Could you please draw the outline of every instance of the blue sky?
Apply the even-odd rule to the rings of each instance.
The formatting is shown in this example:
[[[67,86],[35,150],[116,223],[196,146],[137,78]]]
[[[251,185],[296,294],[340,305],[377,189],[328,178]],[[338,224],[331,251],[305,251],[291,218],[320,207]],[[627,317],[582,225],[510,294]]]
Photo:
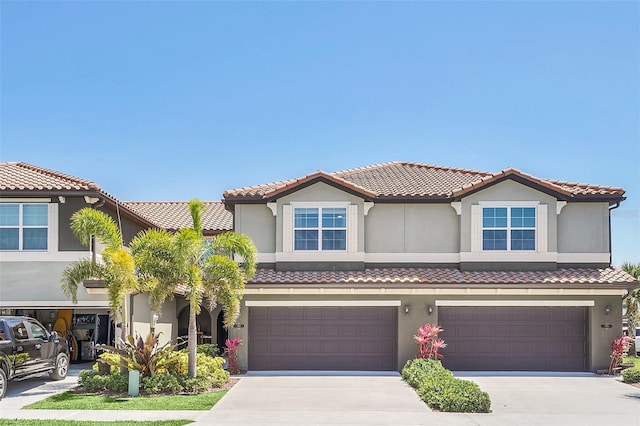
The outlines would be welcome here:
[[[1,6],[1,161],[23,161],[94,181],[120,200],[218,200],[225,189],[302,176],[319,169],[331,171],[397,160],[492,171],[512,166],[538,177],[625,187],[628,199],[612,214],[614,265],[626,261],[640,262],[640,8],[639,2],[55,2],[2,2]]]

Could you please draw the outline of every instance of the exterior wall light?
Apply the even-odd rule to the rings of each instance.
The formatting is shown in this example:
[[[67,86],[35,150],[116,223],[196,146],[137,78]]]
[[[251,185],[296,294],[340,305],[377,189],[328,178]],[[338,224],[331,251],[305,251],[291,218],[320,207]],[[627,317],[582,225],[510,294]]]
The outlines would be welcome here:
[[[611,305],[606,305],[604,311],[605,316],[609,316],[611,312]]]
[[[427,312],[429,316],[432,315],[433,311],[433,306],[431,305],[427,305]]]
[[[404,305],[404,311],[405,315],[408,315],[410,311],[410,305]]]

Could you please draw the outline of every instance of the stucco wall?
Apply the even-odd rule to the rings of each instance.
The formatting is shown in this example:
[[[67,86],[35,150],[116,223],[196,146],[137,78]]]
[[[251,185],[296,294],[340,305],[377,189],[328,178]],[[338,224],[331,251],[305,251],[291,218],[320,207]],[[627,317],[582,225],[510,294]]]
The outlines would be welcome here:
[[[21,301],[66,302],[71,303],[69,298],[64,295],[61,289],[60,280],[63,271],[69,263],[65,262],[57,262],[47,261],[43,262],[0,262],[0,301]],[[79,284],[77,293],[79,301],[107,301],[106,295],[89,295],[83,286]]]
[[[459,219],[454,209],[448,204],[386,204],[376,203],[365,219],[365,252],[370,253],[457,253],[459,249]]]
[[[563,253],[609,253],[609,212],[607,203],[568,203],[562,210],[558,218],[558,252]]]
[[[259,253],[275,253],[276,249],[276,218],[268,207],[264,204],[246,205],[240,204],[235,206],[235,214],[234,218],[235,226],[235,231],[245,234],[251,237]]]
[[[177,328],[176,305],[175,300],[168,300],[163,305],[160,311],[155,313],[158,315],[155,332],[161,334],[159,338],[160,345],[163,345],[171,340],[173,340],[177,337],[176,332]],[[131,329],[134,334],[137,333],[145,338],[150,331],[150,325],[152,313],[148,295],[146,294],[133,295],[133,305],[131,314],[132,320],[132,325]]]

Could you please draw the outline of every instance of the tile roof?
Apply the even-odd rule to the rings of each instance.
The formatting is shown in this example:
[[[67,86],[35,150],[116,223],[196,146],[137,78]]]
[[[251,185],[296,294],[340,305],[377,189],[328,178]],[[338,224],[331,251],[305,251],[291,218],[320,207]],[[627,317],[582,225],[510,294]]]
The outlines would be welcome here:
[[[38,190],[48,191],[63,190],[80,190],[92,191],[100,190],[99,186],[93,182],[64,174],[59,172],[47,169],[21,162],[4,162],[0,164],[0,190],[5,191]]]
[[[188,206],[188,202],[123,202],[122,204],[140,216],[155,224],[161,228],[173,231],[183,228],[188,228],[192,227],[192,219]],[[202,223],[203,231],[213,231],[211,232],[232,230],[233,224],[232,214],[226,210],[222,202],[204,202],[205,207],[202,213]]]
[[[244,199],[255,200],[266,200],[280,193],[309,182],[314,175],[323,174],[345,182],[344,186],[350,185],[363,191],[369,191],[379,199],[408,198],[425,198],[448,199],[459,197],[506,178],[516,178],[538,186],[567,198],[578,197],[599,197],[620,199],[625,191],[621,188],[616,188],[587,184],[583,184],[541,179],[512,168],[495,173],[406,162],[390,162],[370,166],[329,173],[319,171],[299,179],[293,179],[225,191],[224,195],[226,202]]]
[[[371,268],[360,271],[276,271],[272,269],[258,269],[255,275],[249,284],[254,285],[302,285],[311,284],[334,285],[385,285],[396,284],[437,286],[442,285],[458,285],[471,286],[494,285],[548,285],[552,286],[565,285],[615,285],[630,286],[638,281],[622,270],[615,268],[592,269],[582,268],[562,269],[550,271],[462,271],[452,268]]]

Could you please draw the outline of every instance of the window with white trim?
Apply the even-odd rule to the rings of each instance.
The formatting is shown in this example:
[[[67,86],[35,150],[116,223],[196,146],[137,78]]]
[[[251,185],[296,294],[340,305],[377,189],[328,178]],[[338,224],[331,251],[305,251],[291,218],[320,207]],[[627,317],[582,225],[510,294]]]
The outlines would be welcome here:
[[[293,233],[294,251],[347,251],[347,208],[343,207],[296,207],[294,210],[294,226]]]
[[[24,203],[0,203],[0,250],[7,251],[46,251],[48,248],[48,204]]]
[[[482,207],[482,251],[536,251],[536,207]]]

